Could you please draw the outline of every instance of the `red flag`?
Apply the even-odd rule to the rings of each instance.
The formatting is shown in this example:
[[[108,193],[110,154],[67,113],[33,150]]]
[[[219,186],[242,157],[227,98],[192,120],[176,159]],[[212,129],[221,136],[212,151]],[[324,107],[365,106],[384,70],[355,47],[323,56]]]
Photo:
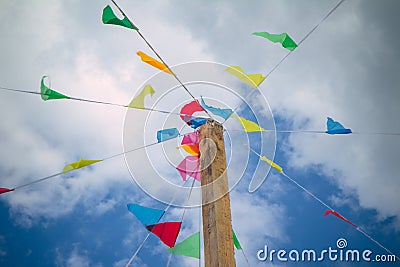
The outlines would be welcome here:
[[[160,223],[152,225],[146,226],[146,228],[154,234],[159,237],[162,242],[171,248],[172,247],[174,247],[175,243],[181,227],[182,222],[163,222],[165,223]]]
[[[324,212],[324,217],[329,216],[327,215],[331,214],[346,222],[356,228],[358,228],[358,226],[352,223],[352,222],[345,218],[337,212],[332,210],[326,210],[325,214]]]
[[[199,100],[193,100],[193,101],[183,106],[180,113],[181,115],[180,114],[181,119],[187,123],[191,118],[193,113],[198,112],[205,111],[198,101]]]
[[[9,192],[14,191],[14,189],[2,188],[0,188],[0,194],[1,194]]]

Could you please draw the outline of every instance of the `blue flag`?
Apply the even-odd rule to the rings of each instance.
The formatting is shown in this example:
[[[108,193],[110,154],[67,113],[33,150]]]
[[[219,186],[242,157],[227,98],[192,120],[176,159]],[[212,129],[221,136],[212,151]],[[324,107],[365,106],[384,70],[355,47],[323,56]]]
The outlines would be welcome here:
[[[159,130],[157,133],[157,138],[158,142],[160,142],[168,140],[179,136],[179,131],[175,128],[168,128],[170,129]]]
[[[353,132],[351,131],[353,130],[344,128],[342,124],[333,120],[332,118],[328,117],[327,120],[327,129],[326,133],[331,134],[348,134]]]
[[[201,98],[201,106],[205,109],[213,113],[214,114],[223,118],[226,120],[230,117],[233,112],[231,109],[225,109],[217,108],[210,106],[206,105],[206,104],[202,97]]]
[[[141,223],[145,226],[156,224],[157,224],[163,215],[165,211],[141,206],[137,204],[128,204],[127,206],[129,211],[135,215],[137,219],[141,221]]]

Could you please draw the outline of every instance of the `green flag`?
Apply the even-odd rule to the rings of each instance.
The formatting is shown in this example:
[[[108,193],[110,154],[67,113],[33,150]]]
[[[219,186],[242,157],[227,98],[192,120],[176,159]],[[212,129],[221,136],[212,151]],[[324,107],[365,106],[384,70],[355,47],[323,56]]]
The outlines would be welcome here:
[[[186,256],[195,258],[200,259],[200,232],[197,232],[178,244],[168,250],[169,253],[178,254]]]
[[[41,97],[44,101],[48,100],[59,99],[70,99],[70,97],[66,96],[51,89],[44,84],[44,79],[48,77],[47,76],[43,76],[41,80],[41,85],[40,90],[41,88]]]
[[[294,41],[287,33],[277,34],[271,34],[267,32],[255,32],[251,34],[258,36],[263,37],[275,43],[279,42],[280,43],[281,43],[283,47],[289,49],[287,50],[293,51],[297,46],[297,45]]]
[[[136,26],[132,24],[126,16],[122,19],[117,18],[112,9],[108,4],[103,10],[102,18],[102,22],[105,24],[110,24],[117,25],[132,29],[137,30],[139,30]]]
[[[234,245],[236,249],[241,250],[242,248],[234,231],[233,230],[232,228],[233,237]]]

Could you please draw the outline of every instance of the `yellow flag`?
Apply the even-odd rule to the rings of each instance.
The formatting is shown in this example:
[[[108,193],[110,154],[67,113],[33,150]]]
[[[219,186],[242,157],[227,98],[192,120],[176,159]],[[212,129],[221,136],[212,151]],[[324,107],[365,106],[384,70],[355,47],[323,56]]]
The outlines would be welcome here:
[[[283,171],[282,167],[281,167],[269,159],[264,156],[263,155],[260,159],[266,162],[270,165],[277,170],[282,173]]]
[[[168,69],[166,65],[159,61],[149,56],[141,51],[139,51],[138,50],[137,55],[140,56],[142,61],[148,64],[153,66],[154,67],[167,73],[172,74],[172,72]]]
[[[150,95],[152,96],[155,92],[151,85],[147,84],[148,85],[145,85],[141,92],[135,97],[132,100],[129,105],[125,106],[128,107],[133,108],[144,109],[144,99],[146,95]]]
[[[86,166],[102,161],[103,160],[96,160],[80,159],[79,161],[68,164],[64,167],[63,172],[64,173],[65,173],[72,170],[79,169]]]
[[[259,86],[265,79],[266,77],[261,74],[245,74],[240,66],[231,66],[226,69],[226,71],[229,73],[235,76],[244,82],[250,85],[255,88]]]
[[[246,133],[247,132],[258,132],[267,131],[261,127],[257,124],[249,120],[247,120],[241,117],[237,116],[231,116],[233,117],[239,121],[242,125]]]
[[[183,144],[185,145],[178,146],[177,149],[182,148],[188,153],[194,156],[198,157],[200,154],[199,148],[199,144]]]

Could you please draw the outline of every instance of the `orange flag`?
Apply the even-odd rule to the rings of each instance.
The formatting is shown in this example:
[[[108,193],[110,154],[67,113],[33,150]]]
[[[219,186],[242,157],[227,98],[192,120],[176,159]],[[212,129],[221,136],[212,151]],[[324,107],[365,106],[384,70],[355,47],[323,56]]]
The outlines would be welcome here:
[[[139,51],[138,50],[137,55],[140,56],[142,61],[158,69],[170,74],[173,74],[168,68],[166,65],[159,61],[149,56],[141,51]]]

